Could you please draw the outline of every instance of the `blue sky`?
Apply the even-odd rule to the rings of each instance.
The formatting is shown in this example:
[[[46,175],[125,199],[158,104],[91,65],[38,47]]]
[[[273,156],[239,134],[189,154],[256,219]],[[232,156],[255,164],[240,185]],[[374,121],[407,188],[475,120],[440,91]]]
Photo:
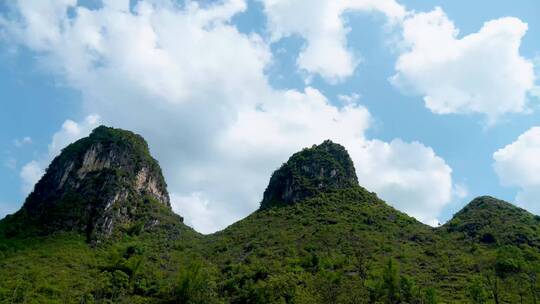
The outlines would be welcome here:
[[[0,217],[17,210],[40,173],[62,146],[85,135],[99,123],[131,129],[146,136],[153,153],[164,167],[175,210],[186,217],[187,222],[203,233],[218,230],[255,210],[272,171],[297,149],[330,138],[343,143],[350,151],[362,184],[398,208],[427,223],[444,222],[475,196],[488,194],[510,201],[538,214],[540,210],[534,194],[540,194],[540,131],[534,127],[539,126],[537,66],[540,53],[540,5],[535,1],[379,1],[362,0],[329,2],[295,0],[292,6],[279,1],[204,1],[176,4],[165,1],[132,1],[129,10],[119,1],[89,1],[51,0],[47,9],[25,1],[0,5],[0,89],[2,100],[0,139]],[[39,22],[28,17],[33,12],[41,13]],[[426,95],[434,101],[429,107],[424,101]],[[395,75],[401,84],[391,80]]]

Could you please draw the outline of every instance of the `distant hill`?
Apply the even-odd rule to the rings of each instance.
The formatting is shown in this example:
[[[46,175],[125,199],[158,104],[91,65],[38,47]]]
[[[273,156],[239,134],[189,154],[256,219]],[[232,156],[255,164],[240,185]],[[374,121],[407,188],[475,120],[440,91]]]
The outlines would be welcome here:
[[[150,155],[146,141],[134,133],[102,126],[93,131],[91,135],[70,145],[56,158],[18,212],[0,221],[0,303],[396,303],[537,303],[540,295],[540,218],[510,204],[490,197],[476,198],[442,227],[432,228],[393,208],[358,184],[354,166],[347,152],[341,145],[328,141],[297,152],[272,175],[259,209],[244,219],[215,234],[203,236],[183,224],[181,217],[172,213],[165,182],[158,164]]]
[[[478,242],[486,244],[503,245],[526,245],[536,248],[540,250],[540,216],[533,215],[526,211],[511,204],[488,196],[476,198],[459,212],[447,223],[442,228],[453,234],[457,234],[461,233],[463,238],[465,238],[472,242]]]

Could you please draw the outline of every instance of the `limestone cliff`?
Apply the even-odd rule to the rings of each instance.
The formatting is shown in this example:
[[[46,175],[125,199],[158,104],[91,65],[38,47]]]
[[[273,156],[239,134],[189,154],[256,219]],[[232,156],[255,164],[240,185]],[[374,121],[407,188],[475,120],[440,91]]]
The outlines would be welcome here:
[[[358,182],[353,163],[345,147],[327,140],[319,145],[315,145],[310,148],[306,148],[290,157],[289,160],[274,172],[264,193],[261,209],[263,209],[277,205],[286,205],[295,203],[307,198],[314,196],[318,193],[353,187],[358,187]]]
[[[146,141],[140,136],[128,131],[100,126],[93,131],[90,136],[82,139],[68,146],[52,162],[44,175],[36,185],[34,191],[29,195],[20,211],[12,217],[22,218],[38,234],[46,234],[60,230],[71,230],[85,233],[89,241],[110,236],[116,232],[131,232],[145,230],[164,223],[164,219],[177,218],[179,223],[182,219],[174,215],[171,210],[169,197],[161,170],[156,160],[151,157]]]

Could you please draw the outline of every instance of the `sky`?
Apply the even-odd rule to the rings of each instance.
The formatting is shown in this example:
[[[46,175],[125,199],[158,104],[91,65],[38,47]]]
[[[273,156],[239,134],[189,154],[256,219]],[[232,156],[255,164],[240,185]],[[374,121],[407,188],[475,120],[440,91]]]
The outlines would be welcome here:
[[[89,134],[99,124],[132,130],[144,136],[165,174],[174,211],[182,215],[186,223],[204,234],[218,231],[256,210],[271,174],[295,151],[330,139],[345,146],[354,161],[360,184],[398,209],[433,227],[446,221],[477,195],[493,195],[540,215],[540,80],[540,4],[534,0],[499,1],[355,0],[177,0],[18,0],[0,2],[0,218],[18,210],[52,159],[66,145]]]

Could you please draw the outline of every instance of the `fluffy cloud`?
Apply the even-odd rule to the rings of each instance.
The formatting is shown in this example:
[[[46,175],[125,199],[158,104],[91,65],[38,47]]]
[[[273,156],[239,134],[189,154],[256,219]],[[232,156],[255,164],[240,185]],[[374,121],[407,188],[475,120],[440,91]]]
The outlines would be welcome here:
[[[247,8],[243,1],[231,0],[202,7],[189,0],[184,7],[167,1],[138,1],[134,8],[107,2],[100,9],[88,9],[65,1],[62,13],[50,13],[51,18],[38,23],[52,28],[45,30],[37,26],[33,17],[37,12],[21,6],[19,19],[7,21],[9,32],[16,41],[41,54],[42,63],[47,65],[69,85],[82,93],[84,110],[90,113],[99,113],[103,123],[132,130],[143,135],[149,142],[152,152],[160,162],[169,185],[173,206],[193,227],[202,232],[213,232],[243,217],[257,208],[271,173],[294,152],[304,147],[330,139],[343,144],[349,149],[364,183],[372,179],[379,182],[371,184],[385,198],[392,199],[398,208],[424,208],[439,198],[430,216],[423,213],[414,214],[426,222],[437,216],[440,206],[449,202],[452,189],[451,170],[429,148],[417,143],[394,142],[386,143],[365,138],[371,119],[368,110],[352,100],[343,107],[337,107],[315,88],[308,87],[302,90],[276,90],[269,85],[264,71],[273,58],[268,44],[256,34],[244,35],[231,23],[231,17]],[[99,121],[91,117],[81,123],[67,122],[53,138],[48,150],[56,151],[69,142],[88,133]],[[347,9],[378,9],[382,2],[347,2]],[[390,168],[395,176],[400,176],[398,187],[388,176],[378,177]],[[373,176],[362,175],[367,165]],[[443,182],[437,184],[429,182],[435,177]],[[403,155],[412,157],[414,161],[406,162]],[[385,150],[385,157],[377,155]]]
[[[540,215],[540,205],[537,200],[540,196],[540,163],[537,156],[540,155],[540,127],[533,127],[518,137],[516,141],[500,149],[493,154],[494,161],[494,168],[502,184],[506,186],[515,186],[521,188],[516,197],[516,203],[522,207]]]
[[[185,218],[184,223],[193,227],[197,227],[199,231],[206,232],[210,232],[217,231],[231,224],[231,219],[237,220],[238,219],[236,214],[228,212],[228,209],[223,210],[213,207],[215,204],[205,198],[205,194],[200,192],[194,192],[186,196],[179,195],[174,193],[171,194],[172,207],[175,212],[181,215]]]
[[[32,191],[35,184],[41,177],[44,173],[44,170],[38,161],[30,161],[23,166],[21,170],[19,175],[22,181],[22,186],[21,190],[26,194]]]
[[[35,185],[43,175],[45,171],[45,169],[55,156],[57,156],[64,147],[77,140],[88,135],[99,123],[99,116],[95,115],[88,115],[83,121],[78,123],[71,120],[66,120],[63,124],[60,130],[53,135],[51,142],[48,147],[48,152],[40,157],[39,159],[30,161],[22,167],[19,175],[22,182],[22,192],[26,194],[30,193]]]
[[[437,156],[432,149],[417,142],[407,143],[397,139],[388,143],[377,140],[369,141],[362,151],[352,150],[360,184],[377,193],[384,199],[391,203],[396,208],[405,212],[423,222],[429,224],[437,223],[436,217],[447,204],[452,200],[453,190],[451,174],[452,170],[443,159]]]
[[[100,117],[96,114],[92,114],[87,116],[84,120],[80,122],[76,122],[72,120],[66,120],[63,124],[60,130],[55,133],[52,137],[52,140],[48,147],[48,158],[51,159],[58,155],[63,148],[73,142],[83,137],[88,136],[93,129],[99,125],[100,121]]]
[[[403,37],[406,51],[400,55],[395,67],[396,73],[392,78],[392,82],[403,90],[423,95],[426,107],[436,114],[461,113],[478,113],[485,114],[491,123],[505,113],[526,111],[527,105],[527,93],[534,88],[534,76],[533,63],[519,54],[521,40],[527,30],[527,24],[516,18],[507,17],[486,22],[478,32],[458,38],[459,31],[439,7],[430,12],[413,14],[403,22]]]
[[[393,0],[335,0],[331,1],[325,0],[259,0],[263,2],[268,20],[268,28],[274,42],[285,36],[298,35],[306,40],[306,45],[297,58],[297,66],[311,74],[318,74],[331,82],[339,81],[352,75],[360,61],[347,46],[347,34],[350,30],[344,23],[342,16],[345,12],[358,11],[376,11],[384,14],[394,21],[399,20],[405,15],[405,8]]]

